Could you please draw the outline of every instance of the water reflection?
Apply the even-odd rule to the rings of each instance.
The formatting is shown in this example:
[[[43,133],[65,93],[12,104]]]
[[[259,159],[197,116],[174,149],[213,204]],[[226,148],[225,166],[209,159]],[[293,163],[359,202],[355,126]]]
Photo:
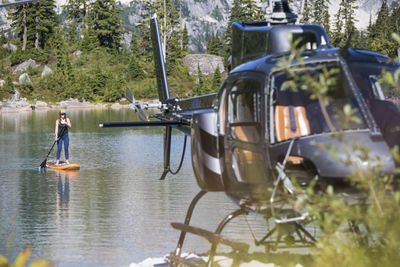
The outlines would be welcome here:
[[[70,189],[69,181],[70,179],[70,175],[75,175],[78,173],[74,173],[70,174],[69,172],[58,171],[57,174],[57,191],[56,208],[57,220],[60,224],[64,219],[68,218],[69,209]]]
[[[165,181],[159,181],[163,166],[162,160],[163,148],[162,128],[118,129],[102,129],[98,127],[99,122],[110,121],[138,120],[136,113],[126,109],[116,110],[68,110],[68,115],[74,124],[70,132],[70,161],[82,165],[78,173],[68,173],[51,170],[41,173],[36,169],[45,157],[54,141],[54,122],[57,115],[57,111],[23,113],[19,114],[0,114],[0,254],[6,255],[13,261],[28,243],[33,244],[32,258],[42,258],[54,261],[60,266],[126,266],[133,262],[139,262],[149,257],[161,257],[175,249],[180,233],[170,227],[170,222],[182,222],[189,204],[199,190],[195,180],[190,160],[190,148],[187,149],[185,159],[180,173],[176,176],[168,176]],[[207,229],[215,229],[222,218],[237,208],[223,193],[209,193],[199,202],[192,219],[194,225]],[[251,241],[251,234],[243,230],[249,228],[245,219],[239,218],[224,230],[226,236]],[[186,239],[183,249],[187,251],[204,252],[211,248],[207,240],[189,234]],[[176,167],[179,163],[182,147],[183,137],[182,133],[174,132],[172,139],[172,166]],[[259,217],[248,218],[253,230],[261,235],[265,233],[265,221]],[[53,159],[56,155],[54,150],[48,159]]]

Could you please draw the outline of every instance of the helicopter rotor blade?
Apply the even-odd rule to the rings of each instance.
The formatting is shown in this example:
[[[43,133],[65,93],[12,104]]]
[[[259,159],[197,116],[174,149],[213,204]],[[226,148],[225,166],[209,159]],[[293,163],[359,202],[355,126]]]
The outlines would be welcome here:
[[[136,100],[133,95],[129,88],[127,86],[126,89],[126,94],[125,94],[127,99],[128,99],[129,102],[134,104],[135,101],[136,103]]]
[[[149,121],[149,116],[143,109],[142,105],[138,100],[137,102],[133,94],[127,86],[126,88],[126,98],[127,98],[129,102],[131,102],[134,106],[135,111],[138,113],[140,120],[145,121]]]

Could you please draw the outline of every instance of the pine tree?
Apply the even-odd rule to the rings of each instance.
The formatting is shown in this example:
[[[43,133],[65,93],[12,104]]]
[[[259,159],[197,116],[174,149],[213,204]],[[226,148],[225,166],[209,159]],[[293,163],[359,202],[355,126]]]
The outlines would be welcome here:
[[[150,17],[154,12],[153,7],[150,1],[141,1],[139,7],[140,11],[139,12],[140,18],[137,24],[137,35],[135,35],[139,47],[140,55],[143,60],[150,63],[153,59],[152,43],[150,31]]]
[[[29,24],[28,23],[27,18],[28,14],[32,9],[32,4],[26,4],[22,5],[17,5],[11,8],[9,13],[8,15],[8,19],[11,20],[11,27],[12,27],[14,31],[20,39],[21,43],[21,50],[25,52],[27,45],[27,33]]]
[[[52,35],[55,27],[59,24],[57,18],[55,11],[55,0],[48,0],[46,1],[41,1],[22,5],[18,5],[12,8],[9,14],[9,19],[12,21],[11,26],[21,41],[21,50],[23,51],[27,49],[36,48],[36,50],[43,49]]]
[[[186,55],[189,51],[189,37],[187,27],[185,23],[184,29],[182,35],[182,50]]]
[[[68,0],[67,4],[64,7],[67,14],[67,19],[69,20],[68,24],[68,28],[67,32],[69,40],[70,40],[74,43],[80,39],[80,35],[84,32],[83,30],[87,29],[88,25],[87,17],[88,13],[88,6],[86,0]]]
[[[54,32],[55,27],[59,24],[55,10],[56,5],[54,0],[49,0],[45,1],[40,1],[33,4],[36,11],[36,15],[34,19],[35,23],[35,46],[36,50],[44,48]]]
[[[121,48],[122,44],[121,45],[123,31],[122,26],[121,20],[119,16],[120,10],[116,4],[115,0],[97,0],[92,3],[90,8],[89,15],[90,19],[87,25],[94,31],[92,32],[98,40],[100,46],[108,48],[117,51]]]
[[[205,89],[204,91],[205,83],[204,78],[199,65],[198,63],[198,76],[196,90],[196,95],[200,95],[204,94]]]
[[[334,29],[332,33],[332,44],[335,46],[342,47],[346,45],[352,36],[356,32],[355,25],[356,20],[355,17],[355,11],[358,7],[355,5],[356,0],[342,0],[340,4],[339,9],[335,16],[334,25]],[[355,43],[350,43],[351,45]]]
[[[227,58],[231,53],[230,48],[231,50],[232,22],[239,21],[243,22],[260,21],[264,21],[264,16],[263,12],[258,4],[253,0],[234,0],[232,6],[228,23],[227,29],[224,35],[224,50],[225,54],[224,57]]]
[[[219,37],[219,32],[218,32],[211,38],[210,38],[207,44],[207,48],[206,52],[209,54],[217,55],[221,55],[222,49],[222,42]]]
[[[72,69],[70,56],[67,50],[67,46],[64,39],[65,33],[63,29],[61,28],[57,28],[53,37],[53,41],[56,54],[57,62],[57,72],[62,75],[65,79],[65,80],[69,80],[73,78],[72,73]]]
[[[216,92],[219,88],[221,84],[222,80],[222,79],[219,66],[217,66],[217,67],[214,74],[212,81],[212,83],[211,88],[213,92]]]
[[[162,38],[164,47],[164,51],[166,58],[166,64],[167,72],[171,73],[180,62],[178,59],[182,58],[184,54],[181,46],[182,40],[182,32],[179,18],[178,9],[176,8],[175,1],[171,0],[156,0],[153,6],[159,18]]]
[[[393,56],[396,54],[396,43],[392,40],[391,35],[394,29],[393,20],[389,13],[389,9],[386,0],[384,0],[378,13],[377,19],[375,23],[368,28],[369,32],[369,40],[371,40],[370,47],[368,47],[372,50]],[[395,9],[392,15],[397,15],[398,11]],[[399,18],[395,18],[395,20]]]

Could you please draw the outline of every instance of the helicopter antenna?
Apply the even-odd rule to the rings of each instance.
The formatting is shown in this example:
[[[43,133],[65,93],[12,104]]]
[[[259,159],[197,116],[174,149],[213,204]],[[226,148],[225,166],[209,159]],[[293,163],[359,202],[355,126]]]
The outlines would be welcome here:
[[[297,19],[298,16],[292,12],[289,6],[289,4],[287,0],[269,0],[265,3],[267,4],[266,9],[266,21],[271,25],[287,24],[291,24],[296,23]]]

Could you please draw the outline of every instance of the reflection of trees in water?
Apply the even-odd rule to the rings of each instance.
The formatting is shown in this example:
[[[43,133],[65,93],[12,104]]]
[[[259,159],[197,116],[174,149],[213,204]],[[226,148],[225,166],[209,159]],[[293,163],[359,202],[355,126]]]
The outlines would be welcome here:
[[[57,189],[56,208],[57,220],[59,221],[63,219],[68,217],[69,207],[70,192],[69,181],[69,174],[64,174],[64,184],[63,182],[61,173],[57,173]]]

